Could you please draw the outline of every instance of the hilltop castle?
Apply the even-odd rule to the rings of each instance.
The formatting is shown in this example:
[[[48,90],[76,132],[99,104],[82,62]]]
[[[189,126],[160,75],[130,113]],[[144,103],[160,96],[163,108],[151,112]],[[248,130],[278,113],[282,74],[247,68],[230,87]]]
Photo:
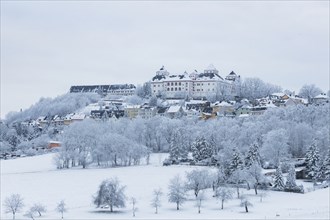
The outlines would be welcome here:
[[[200,73],[196,70],[188,75],[187,71],[182,74],[175,75],[171,75],[163,66],[156,74],[151,81],[151,85],[152,95],[155,96],[165,95],[167,99],[168,98],[183,98],[187,97],[194,98],[204,98],[210,95],[218,93],[227,94],[234,97],[239,95],[240,80],[240,76],[233,72],[233,71],[224,78],[219,75],[219,71],[211,64],[205,69],[203,73]]]

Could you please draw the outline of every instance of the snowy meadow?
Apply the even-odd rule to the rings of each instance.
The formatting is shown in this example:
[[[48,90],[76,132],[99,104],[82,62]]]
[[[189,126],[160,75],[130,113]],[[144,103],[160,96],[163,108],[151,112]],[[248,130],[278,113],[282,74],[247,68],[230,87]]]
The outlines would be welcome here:
[[[240,207],[240,199],[233,198],[223,205],[225,209],[221,210],[221,203],[213,197],[212,189],[205,190],[205,198],[202,202],[201,211],[199,215],[195,197],[192,191],[188,192],[187,199],[178,212],[175,204],[168,202],[168,185],[171,178],[179,173],[184,178],[185,173],[200,167],[178,165],[166,167],[162,166],[162,161],[169,155],[165,154],[151,154],[150,165],[142,164],[138,166],[114,168],[95,168],[58,170],[52,161],[54,154],[49,154],[32,157],[1,161],[1,195],[2,199],[13,193],[18,193],[23,197],[25,206],[22,212],[17,214],[17,219],[28,219],[24,215],[26,210],[35,203],[40,203],[46,206],[47,212],[35,219],[60,219],[61,215],[55,209],[59,201],[64,200],[67,205],[67,210],[64,214],[64,219],[132,219],[132,207],[128,201],[126,208],[116,208],[114,213],[109,213],[108,209],[96,208],[92,201],[102,180],[117,176],[121,183],[127,187],[125,192],[128,197],[135,197],[137,201],[136,207],[138,208],[135,218],[142,219],[218,219],[329,219],[329,188],[312,191],[304,194],[269,191],[265,197],[260,202],[260,196],[256,196],[253,190],[242,189],[241,193],[249,197],[253,206],[249,208],[249,213],[245,212],[244,207]],[[155,188],[162,188],[161,205],[156,215],[151,203]],[[12,219],[11,213],[6,214],[2,212],[1,219]],[[312,183],[304,183],[305,188],[312,188]],[[207,168],[212,172],[215,168]]]

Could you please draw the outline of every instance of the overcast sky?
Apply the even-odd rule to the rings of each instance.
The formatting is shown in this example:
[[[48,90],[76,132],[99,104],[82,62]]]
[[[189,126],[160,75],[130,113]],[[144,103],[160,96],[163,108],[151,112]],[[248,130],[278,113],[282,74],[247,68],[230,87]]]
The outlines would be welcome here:
[[[329,1],[289,1],[285,2],[279,1],[268,2],[264,1],[204,2],[175,1],[165,2],[111,2],[73,1],[69,2],[29,1],[1,2],[1,118],[9,112],[27,108],[43,97],[54,97],[67,93],[71,85],[129,83],[140,84],[149,80],[162,65],[171,73],[191,72],[195,69],[201,71],[211,63],[219,70],[221,77],[233,70],[243,77],[258,77],[265,81],[282,86],[282,88],[298,91],[305,84],[315,84],[326,92],[329,88]]]

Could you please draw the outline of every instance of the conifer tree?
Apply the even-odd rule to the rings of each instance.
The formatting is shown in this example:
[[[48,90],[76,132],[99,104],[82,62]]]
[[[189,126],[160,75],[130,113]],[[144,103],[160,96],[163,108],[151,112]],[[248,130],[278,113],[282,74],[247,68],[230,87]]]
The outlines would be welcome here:
[[[251,145],[247,153],[247,155],[245,159],[245,165],[248,169],[253,163],[257,162],[260,166],[260,158],[259,147],[257,143],[253,143],[255,144]]]
[[[200,137],[202,138],[197,138],[195,142],[193,144],[191,149],[192,151],[192,155],[195,161],[200,161],[204,159],[211,158],[213,153],[211,145],[206,141],[204,137]]]
[[[294,190],[297,186],[296,181],[296,175],[294,165],[291,165],[289,169],[288,175],[286,180],[285,189],[289,191],[290,191]]]
[[[315,143],[313,143],[306,154],[306,164],[307,162],[306,169],[307,173],[308,177],[309,177],[315,180],[318,176],[319,170],[319,164],[320,158],[318,149]]]
[[[234,149],[232,157],[230,164],[228,168],[229,170],[229,174],[231,174],[235,171],[239,169],[242,169],[243,167],[243,161],[242,161],[240,153],[235,149]]]
[[[323,162],[323,166],[322,166],[323,168],[324,178],[329,181],[330,181],[330,150],[329,148],[326,156]]]
[[[273,187],[278,190],[283,190],[284,188],[284,182],[282,173],[280,165],[279,165],[276,170],[275,175],[274,183]]]
[[[176,162],[179,158],[180,153],[178,145],[176,142],[175,138],[173,136],[171,139],[169,152],[169,156],[171,160],[176,160]]]

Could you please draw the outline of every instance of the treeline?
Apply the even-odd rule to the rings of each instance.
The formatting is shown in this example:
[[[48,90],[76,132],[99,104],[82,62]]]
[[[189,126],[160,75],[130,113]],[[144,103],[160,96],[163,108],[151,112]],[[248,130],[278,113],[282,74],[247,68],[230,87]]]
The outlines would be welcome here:
[[[214,120],[202,121],[195,119],[169,119],[165,117],[155,117],[147,120],[138,118],[133,120],[122,118],[117,120],[101,121],[86,120],[82,122],[76,123],[64,130],[61,139],[63,146],[61,152],[62,157],[66,159],[69,154],[74,165],[79,164],[85,167],[85,161],[94,162],[100,165],[126,165],[134,163],[134,157],[138,157],[137,161],[151,152],[168,152],[177,159],[185,159],[190,151],[196,155],[197,161],[209,158],[213,158],[228,164],[233,151],[234,150],[243,155],[247,154],[252,145],[257,145],[261,156],[261,163],[263,167],[277,167],[279,163],[288,161],[292,158],[299,158],[304,157],[309,147],[314,144],[318,147],[321,157],[325,155],[329,146],[329,105],[319,106],[307,106],[299,105],[294,107],[270,109],[260,116],[252,116],[245,118],[219,118]],[[202,146],[196,146],[196,142],[203,142]],[[64,168],[69,166],[65,163]]]
[[[21,112],[11,112],[6,115],[6,123],[9,124],[16,122],[21,122],[26,120],[35,119],[41,116],[52,116],[57,115],[64,116],[67,114],[72,113],[79,109],[88,105],[89,104],[94,103],[100,100],[100,95],[95,93],[68,93],[63,95],[52,98],[40,98],[40,100],[29,108]]]

